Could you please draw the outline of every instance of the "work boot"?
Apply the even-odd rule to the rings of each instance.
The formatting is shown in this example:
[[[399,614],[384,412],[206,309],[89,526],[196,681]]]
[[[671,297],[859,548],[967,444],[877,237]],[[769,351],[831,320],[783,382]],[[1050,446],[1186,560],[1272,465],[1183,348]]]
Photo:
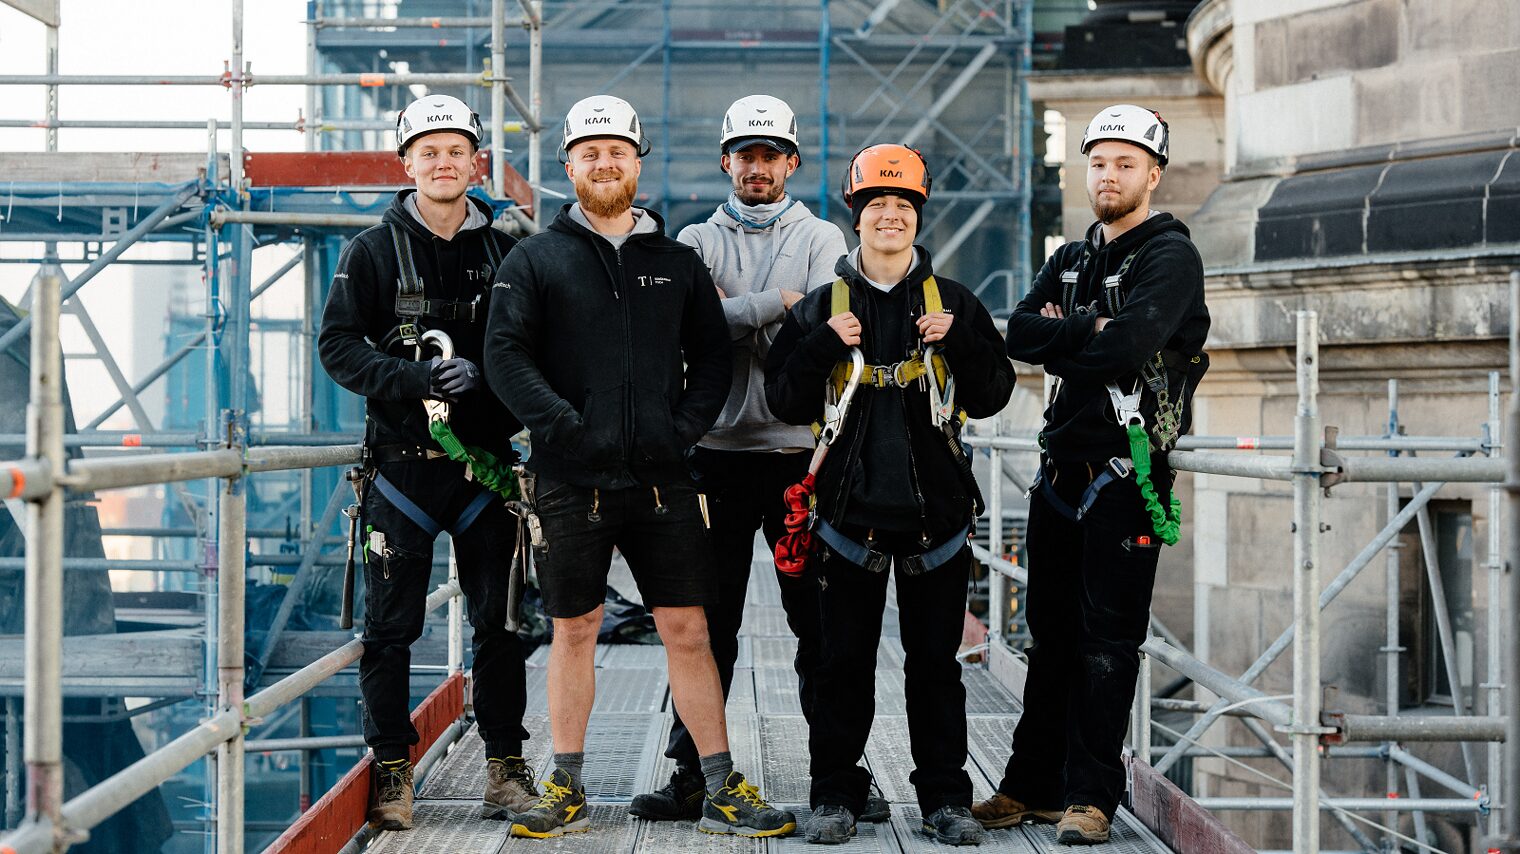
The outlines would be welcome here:
[[[412,828],[413,798],[413,768],[409,761],[402,759],[389,761],[375,761],[371,770],[371,806],[368,812],[368,823],[377,830],[390,831],[404,830]]]
[[[816,844],[843,844],[856,834],[856,825],[855,818],[845,806],[826,804],[818,807],[807,823],[805,830],[806,842]]]
[[[945,806],[938,809],[922,821],[923,831],[939,842],[954,845],[980,845],[984,839],[985,832],[981,824],[973,817],[969,808],[962,806]]]
[[[868,796],[862,813],[858,820],[868,823],[881,823],[891,820],[891,807],[889,802],[880,795],[873,794]]]
[[[540,795],[533,770],[522,757],[509,756],[504,758],[491,758],[487,760],[487,779],[483,800],[482,817],[490,819],[509,819],[531,808],[538,800]]]
[[[705,784],[702,776],[693,770],[679,767],[672,774],[667,784],[653,792],[636,795],[629,808],[629,814],[652,821],[694,821],[702,818],[705,795]]]
[[[585,796],[582,789],[572,787],[570,775],[562,769],[556,769],[548,780],[543,783],[543,792],[535,805],[513,818],[510,833],[513,837],[546,838],[559,836],[569,832],[584,832],[589,830],[590,824]]]
[[[1096,844],[1107,842],[1110,837],[1110,822],[1101,810],[1089,805],[1073,805],[1067,807],[1057,826],[1057,841],[1063,844],[1074,845]]]
[[[796,828],[795,816],[791,812],[774,808],[762,798],[758,789],[747,781],[741,772],[731,771],[720,789],[706,796],[698,829],[710,834],[730,834],[753,838],[786,836]]]
[[[1053,823],[1060,821],[1063,814],[1061,810],[1044,810],[1030,808],[1023,803],[1001,792],[996,792],[988,799],[974,804],[971,808],[971,815],[987,829],[996,829],[1016,826],[1024,822]]]

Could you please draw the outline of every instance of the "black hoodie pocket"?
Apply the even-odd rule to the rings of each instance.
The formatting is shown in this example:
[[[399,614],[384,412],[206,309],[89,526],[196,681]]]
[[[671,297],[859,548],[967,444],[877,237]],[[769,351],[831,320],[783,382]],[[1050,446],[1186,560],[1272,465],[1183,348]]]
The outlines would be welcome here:
[[[662,391],[636,387],[634,403],[635,422],[634,441],[637,458],[640,462],[662,464],[681,462],[685,455],[685,444],[675,429],[669,397]]]
[[[622,423],[621,406],[621,386],[587,391],[581,414],[583,431],[571,448],[576,457],[589,467],[599,468],[615,464],[621,455],[621,427]]]

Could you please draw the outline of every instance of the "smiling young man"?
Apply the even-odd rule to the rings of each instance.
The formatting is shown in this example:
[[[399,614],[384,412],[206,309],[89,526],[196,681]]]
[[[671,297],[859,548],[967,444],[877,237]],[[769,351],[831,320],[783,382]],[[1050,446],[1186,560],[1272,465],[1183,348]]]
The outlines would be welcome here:
[[[646,145],[635,110],[621,99],[601,94],[575,103],[564,122],[563,152],[578,202],[564,207],[547,230],[523,240],[501,266],[491,300],[486,369],[491,386],[531,431],[535,505],[545,543],[535,547],[535,563],[545,610],[554,622],[547,682],[555,767],[537,806],[513,820],[512,835],[537,838],[590,829],[582,780],[586,730],[595,695],[594,650],[602,622],[604,590],[614,547],[625,557],[666,649],[670,693],[695,741],[706,792],[699,828],[705,832],[751,836],[783,836],[796,827],[792,814],[770,807],[733,766],[727,740],[722,689],[710,647],[703,608],[715,599],[709,546],[700,499],[686,464],[686,451],[712,426],[730,389],[731,349],[715,284],[692,249],[665,236],[656,213],[632,206]]]
[[[772,415],[764,399],[763,359],[787,311],[810,290],[834,281],[834,264],[847,251],[841,230],[786,193],[787,180],[801,163],[795,115],[783,100],[759,93],[736,100],[722,118],[719,165],[731,180],[732,192],[706,222],[685,227],[677,238],[695,249],[711,272],[719,290],[733,353],[733,384],[718,420],[697,445],[691,461],[708,500],[718,601],[706,608],[709,635],[725,698],[732,682],[757,529],[772,549],[784,530],[783,490],[803,478],[814,441],[810,429],[783,424]],[[695,743],[678,713],[673,721],[666,753],[677,765],[667,785],[634,798],[629,812],[652,821],[696,818],[702,807],[703,782]],[[797,643],[794,664],[799,680],[799,700],[804,717],[812,718],[814,671],[820,655],[817,577],[776,572],[781,601]]]
[[[487,297],[497,265],[515,241],[492,226],[490,206],[465,195],[482,129],[477,116],[459,99],[438,95],[414,101],[398,118],[398,154],[417,188],[400,191],[378,225],[360,233],[345,247],[332,283],[317,343],[322,364],[337,384],[366,398],[365,471],[362,510],[366,533],[364,654],[359,667],[366,740],[375,754],[370,822],[385,829],[410,828],[413,792],[409,748],[419,741],[408,715],[410,646],[423,630],[434,542],[441,529],[451,533],[473,628],[473,698],[488,761],[483,814],[495,818],[531,806],[539,795],[522,755],[526,696],[524,650],[516,633],[506,631],[508,573],[516,532],[503,503],[467,475],[465,464],[451,460],[431,435],[423,399],[449,401],[456,438],[509,460],[517,422],[481,381]],[[456,353],[450,360],[426,359],[417,346],[424,330],[440,330],[452,338]]]
[[[805,829],[808,843],[847,843],[867,802],[870,774],[860,766],[874,715],[874,678],[889,576],[894,564],[906,679],[906,704],[916,790],[924,831],[941,843],[980,844],[984,830],[970,815],[971,782],[964,768],[967,753],[965,692],[956,655],[962,634],[971,556],[967,541],[983,502],[959,436],[963,416],[987,417],[1001,410],[1011,395],[1015,375],[991,316],[971,292],[953,280],[935,277],[928,252],[914,244],[930,189],[930,174],[919,152],[901,145],[876,145],[857,153],[846,171],[843,197],[853,213],[861,245],[835,267],[841,283],[810,293],[788,314],[765,364],[767,402],[779,419],[798,426],[819,420],[837,367],[858,347],[869,366],[831,451],[818,469],[812,535],[824,544],[808,561],[818,563],[823,651],[809,736],[812,816]]]
[[[1008,827],[1026,820],[1058,821],[1058,840],[1068,844],[1103,843],[1125,785],[1121,748],[1134,693],[1160,547],[1177,539],[1179,522],[1165,453],[1190,426],[1192,395],[1208,364],[1202,350],[1209,328],[1201,260],[1182,222],[1149,207],[1169,157],[1169,130],[1158,114],[1135,105],[1115,105],[1094,116],[1083,137],[1089,199],[1096,219],[1083,240],[1065,244],[1050,257],[1010,319],[1007,342],[1011,357],[1044,367],[1060,384],[1044,415],[1041,468],[1031,499],[1026,543],[1029,573],[1025,607],[1032,640],[1024,712],[1013,735],[1012,754],[997,793],[973,809],[986,827]]]

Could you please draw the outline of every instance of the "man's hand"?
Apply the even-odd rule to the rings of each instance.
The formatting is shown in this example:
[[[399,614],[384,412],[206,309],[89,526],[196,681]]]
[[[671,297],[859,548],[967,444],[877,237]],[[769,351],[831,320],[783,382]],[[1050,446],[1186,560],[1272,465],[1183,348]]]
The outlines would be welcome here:
[[[723,289],[715,284],[714,286],[717,293],[721,299],[728,299],[726,292],[723,291]]]
[[[846,312],[830,317],[827,322],[845,345],[853,347],[860,345],[862,327],[857,317],[851,312]]]
[[[1094,333],[1101,332],[1104,328],[1111,320],[1109,317],[1099,316],[1095,319],[1094,326]]]
[[[790,310],[796,303],[802,300],[805,294],[798,292],[784,289],[779,289],[785,310]]]
[[[474,364],[464,358],[454,358],[439,362],[433,367],[430,377],[430,394],[444,400],[455,400],[467,392],[479,387],[481,380],[480,371]]]
[[[945,337],[954,320],[953,314],[946,311],[942,311],[923,315],[917,321],[917,328],[925,343],[930,344],[940,341]]]
[[[1049,302],[1039,311],[1042,317],[1057,319],[1064,319],[1064,314],[1061,306]]]

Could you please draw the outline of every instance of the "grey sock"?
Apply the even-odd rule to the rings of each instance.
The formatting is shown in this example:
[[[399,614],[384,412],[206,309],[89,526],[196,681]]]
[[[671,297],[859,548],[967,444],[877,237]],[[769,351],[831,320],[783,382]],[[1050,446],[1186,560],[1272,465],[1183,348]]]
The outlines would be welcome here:
[[[723,787],[729,775],[733,770],[733,763],[730,751],[726,751],[701,757],[700,761],[701,771],[705,779],[706,791],[710,794],[715,793]]]
[[[582,776],[584,764],[584,752],[574,752],[572,753],[554,753],[553,760],[555,768],[564,771],[571,777],[571,789],[583,789]]]

